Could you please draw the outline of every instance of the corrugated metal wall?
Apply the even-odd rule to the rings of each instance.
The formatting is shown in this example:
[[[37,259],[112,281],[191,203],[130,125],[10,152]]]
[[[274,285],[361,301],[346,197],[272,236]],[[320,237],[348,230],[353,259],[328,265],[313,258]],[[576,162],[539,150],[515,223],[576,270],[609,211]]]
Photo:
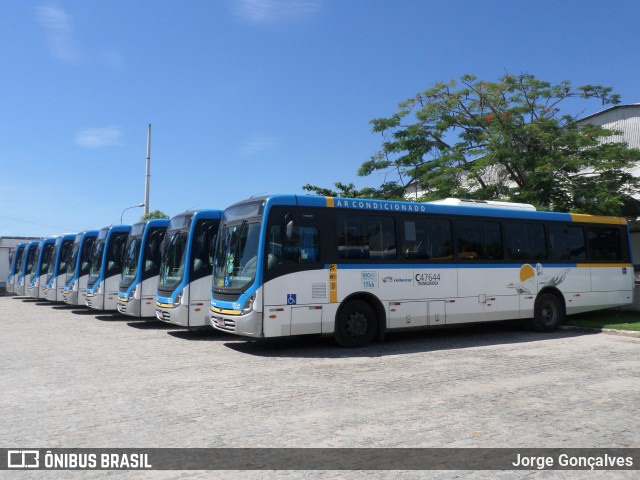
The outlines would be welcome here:
[[[605,128],[620,131],[621,135],[612,137],[607,141],[625,141],[632,148],[640,148],[640,104],[629,105],[617,107],[595,114],[584,119],[585,123],[603,126]]]

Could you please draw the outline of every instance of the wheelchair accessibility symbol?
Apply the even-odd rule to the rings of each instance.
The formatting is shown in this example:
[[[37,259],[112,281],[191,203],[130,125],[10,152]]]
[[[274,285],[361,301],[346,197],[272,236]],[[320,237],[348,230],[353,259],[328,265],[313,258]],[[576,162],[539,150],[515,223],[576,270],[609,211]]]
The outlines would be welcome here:
[[[287,304],[290,305],[296,305],[297,303],[297,295],[295,294],[287,294]]]

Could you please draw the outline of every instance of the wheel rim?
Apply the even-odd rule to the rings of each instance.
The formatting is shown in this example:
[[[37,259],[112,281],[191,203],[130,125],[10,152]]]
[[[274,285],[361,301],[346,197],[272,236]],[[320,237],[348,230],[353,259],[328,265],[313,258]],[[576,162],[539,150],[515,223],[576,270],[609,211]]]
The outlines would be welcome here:
[[[551,325],[555,323],[557,316],[557,310],[555,307],[555,305],[549,302],[544,304],[541,312],[542,316],[542,320],[545,325]]]
[[[364,335],[367,329],[368,322],[366,316],[360,312],[355,312],[348,316],[346,324],[347,329],[347,333],[352,337],[359,337]]]

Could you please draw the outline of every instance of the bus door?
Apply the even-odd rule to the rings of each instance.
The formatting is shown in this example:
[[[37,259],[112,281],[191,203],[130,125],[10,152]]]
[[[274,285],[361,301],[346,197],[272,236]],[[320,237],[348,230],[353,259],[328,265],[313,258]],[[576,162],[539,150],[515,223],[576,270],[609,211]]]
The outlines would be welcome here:
[[[322,332],[323,308],[329,301],[329,272],[320,261],[320,238],[318,220],[315,213],[289,213],[284,209],[273,209],[270,216],[264,255],[264,288],[263,292],[265,313],[264,332],[265,336],[282,335],[317,334]]]
[[[213,265],[213,248],[219,225],[219,219],[199,219],[191,235],[191,252],[189,278],[189,283],[185,288],[188,300],[188,327],[209,327],[209,301],[211,286],[211,277]]]

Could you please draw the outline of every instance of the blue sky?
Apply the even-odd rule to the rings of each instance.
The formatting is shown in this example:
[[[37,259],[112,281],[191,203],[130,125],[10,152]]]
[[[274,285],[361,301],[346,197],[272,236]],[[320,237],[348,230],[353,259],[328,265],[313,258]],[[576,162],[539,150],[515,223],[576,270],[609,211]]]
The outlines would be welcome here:
[[[381,147],[381,138],[371,133],[369,120],[394,114],[398,103],[435,84],[470,72],[485,80],[495,80],[505,73],[530,73],[551,83],[569,79],[576,86],[590,83],[612,86],[625,103],[640,103],[639,83],[640,3],[633,0],[481,0],[438,1],[422,0],[116,0],[70,1],[0,0],[0,236],[48,236],[118,223],[124,209],[144,201],[147,124],[152,124],[150,209],[174,215],[188,209],[221,208],[250,196],[268,193],[304,193],[302,186],[309,183],[330,188],[335,181],[354,182],[358,188],[382,184],[383,176],[357,177],[357,168]],[[123,213],[124,224],[137,222],[144,209],[136,207]],[[586,115],[602,109],[600,105],[585,103],[580,106]]]

